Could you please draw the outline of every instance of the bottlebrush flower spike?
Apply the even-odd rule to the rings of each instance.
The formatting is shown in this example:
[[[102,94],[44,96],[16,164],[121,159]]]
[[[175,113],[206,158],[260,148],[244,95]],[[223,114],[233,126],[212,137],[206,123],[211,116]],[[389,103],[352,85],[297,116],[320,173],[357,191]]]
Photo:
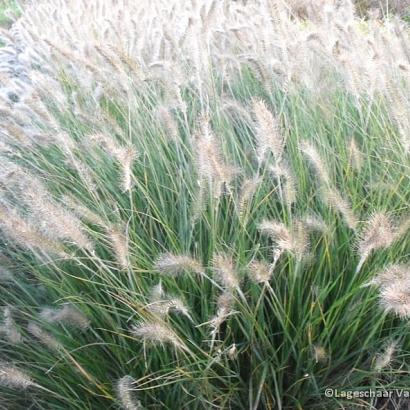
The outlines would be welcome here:
[[[4,362],[0,362],[0,385],[5,386],[11,388],[24,390],[35,384],[32,379],[28,374],[12,365]]]
[[[133,384],[135,384],[135,380],[131,376],[127,375],[117,381],[116,390],[118,399],[120,402],[124,410],[142,410],[144,409],[140,401],[135,398],[133,392]]]
[[[224,254],[216,254],[213,258],[213,269],[218,277],[219,281],[226,289],[231,290],[239,289],[240,283],[240,279],[238,273],[235,268],[232,256]]]
[[[381,212],[373,214],[367,222],[365,227],[360,236],[358,247],[360,258],[356,271],[357,274],[367,259],[373,251],[389,247],[395,239],[395,234],[393,226],[389,216]]]
[[[202,274],[204,271],[204,269],[199,262],[189,256],[185,255],[177,255],[170,253],[164,253],[158,257],[154,265],[154,269],[163,274],[172,276],[176,276],[188,271],[191,271],[198,274]]]
[[[158,321],[158,322],[151,321],[151,322],[146,321],[142,321],[134,325],[131,329],[131,334],[135,337],[142,340],[144,342],[162,345],[169,344],[180,350],[188,351],[187,347],[183,344],[175,332],[167,325]]]
[[[256,122],[257,159],[260,164],[266,160],[268,154],[272,153],[275,163],[279,163],[281,161],[285,145],[285,139],[281,132],[279,121],[271,112],[267,107],[264,101],[260,100],[254,100],[252,106]]]
[[[58,309],[47,308],[43,308],[40,313],[41,318],[49,323],[60,323],[65,324],[69,326],[78,328],[84,330],[88,328],[90,323],[89,319],[81,312],[73,306],[66,304],[62,308]]]

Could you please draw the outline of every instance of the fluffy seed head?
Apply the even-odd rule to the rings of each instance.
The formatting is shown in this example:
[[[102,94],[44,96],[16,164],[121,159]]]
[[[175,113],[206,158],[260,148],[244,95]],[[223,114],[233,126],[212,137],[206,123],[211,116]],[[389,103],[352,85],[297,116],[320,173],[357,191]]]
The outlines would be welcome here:
[[[380,371],[390,365],[393,359],[393,357],[396,351],[398,346],[398,342],[396,341],[392,341],[386,345],[383,352],[376,355],[375,369],[376,371]]]
[[[211,336],[214,338],[223,322],[231,315],[233,314],[234,301],[234,297],[231,291],[227,290],[219,295],[217,302],[217,311],[215,316],[211,318],[210,322],[211,332]]]
[[[62,202],[70,209],[81,219],[96,225],[106,228],[106,223],[102,219],[102,218],[87,207],[81,204],[81,202],[72,195],[66,195],[62,198]]]
[[[260,223],[259,228],[262,234],[268,235],[277,245],[280,251],[293,253],[299,260],[303,258],[308,250],[309,242],[307,232],[301,221],[297,220],[294,223],[291,229],[288,229],[282,222],[265,220]]]
[[[305,141],[300,144],[300,149],[304,154],[313,167],[321,183],[326,185],[330,184],[330,177],[321,157],[315,147],[310,143]]]
[[[363,155],[358,146],[356,140],[352,137],[349,144],[348,149],[349,163],[352,168],[356,170],[360,170],[363,164]]]
[[[291,233],[287,227],[283,223],[275,221],[263,220],[258,227],[262,234],[269,236],[273,240],[275,241],[280,249],[286,251],[292,251],[292,246]]]
[[[213,268],[219,280],[225,288],[231,290],[238,289],[240,284],[240,279],[238,273],[235,268],[233,259],[231,255],[223,254],[216,254],[213,258]]]
[[[249,273],[252,280],[257,283],[264,283],[269,282],[269,281],[271,277],[270,265],[264,261],[260,261],[256,260],[250,263],[249,268]]]
[[[387,285],[380,288],[380,301],[381,305],[386,312],[390,312],[394,314],[403,319],[406,318],[410,318],[410,280],[407,278],[406,280],[402,280],[393,282]]]
[[[204,270],[200,263],[194,259],[189,256],[185,255],[177,255],[170,253],[166,253],[159,256],[156,261],[154,265],[154,269],[165,275],[176,276],[183,273],[187,271],[191,271],[195,273],[201,274]]]
[[[160,106],[157,110],[157,116],[160,122],[164,127],[168,138],[173,141],[177,141],[178,139],[179,132],[177,123],[171,112],[164,106]]]
[[[126,271],[130,267],[128,255],[129,253],[128,239],[123,229],[119,226],[113,226],[109,231],[109,237],[111,242],[111,246],[115,257],[120,268]]]
[[[258,176],[254,176],[256,177],[246,179],[243,181],[240,189],[237,207],[238,216],[242,215],[246,207],[252,199],[262,179]]]
[[[65,324],[69,326],[78,328],[84,330],[89,327],[90,322],[84,314],[74,307],[70,305],[66,304],[61,309],[43,308],[40,313],[41,318],[49,323],[60,323]]]
[[[394,230],[389,216],[381,212],[373,214],[370,219],[366,223],[366,225],[360,236],[358,247],[361,257],[366,258],[369,256],[372,251],[389,247],[391,245],[395,238]]]
[[[198,178],[202,185],[207,184],[215,198],[219,198],[224,192],[224,188],[228,186],[237,173],[237,169],[234,167],[226,163],[222,154],[219,142],[214,135],[209,124],[209,120],[206,116],[202,116],[199,122],[199,127],[200,131],[195,135],[194,143],[196,164],[197,168]]]
[[[93,244],[90,239],[85,233],[80,220],[60,203],[54,199],[40,179],[28,174],[24,171],[19,171],[15,189],[19,189],[21,193],[21,199],[27,206],[29,210],[29,218],[41,233],[52,241],[61,241],[70,243],[74,243],[78,247],[89,251],[93,250]]]
[[[30,322],[27,327],[28,332],[30,333],[39,340],[39,341],[52,350],[61,350],[62,346],[53,335],[40,328],[38,325],[33,322]]]
[[[64,258],[68,258],[69,256],[63,249],[60,243],[52,241],[40,232],[28,221],[19,215],[16,210],[0,206],[0,228],[5,235],[21,246],[28,249],[39,252],[50,257],[52,255],[58,255]]]
[[[303,218],[303,222],[306,227],[309,231],[315,231],[319,232],[324,233],[328,232],[328,228],[325,222],[322,217],[318,215],[310,214],[311,215],[307,215]]]
[[[146,307],[149,311],[161,317],[168,315],[170,311],[174,311],[183,315],[191,319],[188,308],[183,301],[179,298],[168,295],[163,291],[161,283],[160,283],[151,289],[149,303]]]
[[[322,362],[326,362],[328,358],[328,355],[326,350],[323,346],[319,345],[314,345],[313,348],[313,355],[316,363]]]
[[[23,338],[13,318],[11,309],[8,305],[4,309],[4,318],[3,325],[0,331],[0,333],[3,332],[8,341],[13,344],[17,344],[21,342],[22,342]]]
[[[7,363],[0,362],[0,385],[16,389],[24,390],[34,385],[34,383],[29,375],[23,371]]]
[[[355,230],[358,224],[358,220],[353,211],[351,206],[347,200],[343,198],[339,191],[333,187],[334,188],[326,188],[322,187],[322,191],[321,194],[322,198],[327,205],[340,213],[343,219],[346,224],[350,229]]]
[[[122,179],[121,183],[123,192],[127,192],[131,191],[133,184],[133,179],[132,181],[133,176],[132,171],[133,164],[137,156],[137,152],[133,146],[127,146],[129,147],[124,147],[119,150],[117,157],[119,162],[121,166],[122,172]]]
[[[133,390],[133,384],[135,384],[135,380],[131,376],[127,375],[117,381],[116,390],[118,399],[120,402],[124,410],[143,410],[143,407],[139,400],[134,397]]]
[[[403,281],[410,280],[410,266],[406,264],[394,264],[396,265],[391,265],[385,268],[376,274],[374,278],[365,285],[370,285],[387,286],[392,283],[397,282]]]
[[[279,121],[273,115],[262,100],[255,100],[253,103],[253,112],[256,122],[256,131],[257,157],[260,164],[267,159],[267,154],[272,153],[276,164],[281,161],[285,144],[285,140],[281,132]]]
[[[137,338],[143,341],[148,343],[164,345],[165,344],[169,344],[180,350],[187,350],[186,346],[182,343],[177,335],[168,325],[158,322],[140,322],[131,327],[131,334]]]

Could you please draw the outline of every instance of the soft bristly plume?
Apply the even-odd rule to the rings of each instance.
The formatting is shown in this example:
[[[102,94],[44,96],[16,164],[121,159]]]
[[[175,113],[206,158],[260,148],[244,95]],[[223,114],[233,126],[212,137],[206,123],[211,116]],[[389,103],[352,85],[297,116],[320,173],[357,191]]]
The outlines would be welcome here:
[[[49,348],[49,349],[58,351],[62,349],[62,346],[60,342],[50,333],[44,330],[34,322],[30,322],[27,326],[27,331],[31,334],[36,338],[43,344]]]
[[[52,241],[58,240],[70,243],[74,243],[78,247],[89,251],[93,251],[93,244],[90,239],[85,233],[81,222],[60,203],[56,202],[42,182],[37,178],[21,171],[18,180],[18,185],[22,192],[21,198],[30,210],[29,218],[34,221],[40,232]]]
[[[395,231],[395,240],[400,240],[403,236],[407,234],[407,233],[410,229],[410,215],[407,214],[398,221]]]
[[[0,362],[0,385],[15,389],[24,390],[36,384],[32,381],[32,379],[27,373],[8,363]]]
[[[16,210],[7,208],[0,205],[0,228],[5,235],[22,247],[32,250],[49,257],[56,255],[65,258],[69,258],[69,256],[63,249],[62,245],[57,242],[53,242],[40,232],[28,221],[19,215]]]
[[[356,272],[359,272],[367,259],[373,251],[389,247],[395,239],[394,229],[390,218],[386,213],[378,212],[372,215],[366,223],[365,227],[361,233],[358,245],[358,249],[360,257]]]
[[[395,352],[396,353],[398,346],[398,342],[396,341],[391,341],[391,342],[387,344],[383,350],[383,352],[377,354],[376,356],[376,360],[374,366],[376,371],[380,371],[379,372],[387,367],[392,363]]]
[[[246,207],[248,206],[253,197],[261,182],[261,178],[258,176],[253,176],[255,177],[245,179],[242,183],[240,189],[238,197],[238,201],[236,205],[236,209],[238,216],[242,216]]]
[[[202,116],[199,121],[198,131],[194,137],[195,158],[198,177],[201,189],[205,189],[204,184],[209,189],[214,197],[218,198],[224,193],[226,188],[229,188],[230,183],[237,172],[236,168],[226,163],[223,157],[218,139],[214,135],[207,116]]]
[[[278,180],[281,188],[281,192],[284,200],[289,210],[296,201],[297,192],[296,185],[296,179],[292,169],[290,165],[287,161],[283,160],[280,164],[272,166],[270,169],[272,173]]]
[[[356,141],[354,137],[352,137],[348,146],[348,153],[349,165],[354,169],[358,171],[360,170],[363,164],[363,155],[358,146]]]
[[[58,309],[48,308],[43,308],[40,313],[40,317],[44,320],[49,323],[59,323],[78,328],[84,330],[88,328],[90,323],[89,319],[81,312],[73,306],[66,304],[62,308]]]
[[[164,323],[158,322],[154,322],[142,321],[132,326],[131,330],[131,334],[138,339],[142,340],[144,342],[149,343],[155,345],[162,345],[169,344],[179,350],[187,350],[187,348],[175,332],[170,326]]]
[[[164,129],[166,133],[167,138],[172,141],[177,141],[179,133],[178,126],[177,122],[168,108],[164,106],[157,107],[156,115]]]
[[[301,260],[306,255],[309,245],[309,241],[307,232],[301,220],[296,220],[290,229],[286,227],[282,222],[265,220],[260,223],[258,227],[262,234],[269,236],[276,244],[281,253],[288,252],[295,255],[296,259]]]
[[[328,354],[325,348],[321,345],[316,344],[316,345],[313,346],[313,353],[314,359],[316,363],[321,363],[326,362],[328,358]]]
[[[326,234],[328,231],[328,227],[323,219],[320,215],[312,214],[308,214],[303,218],[303,222],[305,226],[308,230],[313,231],[320,232]]]
[[[327,205],[340,213],[343,219],[346,224],[350,229],[355,230],[359,222],[349,202],[342,196],[338,190],[333,187],[329,188],[322,187],[321,196],[323,200]]]
[[[376,285],[381,286],[387,286],[392,283],[399,281],[410,280],[410,265],[406,264],[394,264],[386,267],[380,271],[367,283],[364,286]]]
[[[156,315],[163,317],[174,311],[183,315],[187,317],[192,321],[188,308],[183,301],[179,298],[165,293],[160,282],[160,283],[152,288],[150,293],[149,302],[146,306],[147,310]]]
[[[326,185],[330,185],[330,178],[327,170],[320,155],[314,145],[307,141],[303,141],[300,145],[300,150],[302,151],[313,167],[321,183]]]
[[[118,154],[117,157],[122,169],[122,188],[125,193],[131,191],[133,184],[133,179],[132,181],[133,176],[132,171],[133,164],[136,158],[137,158],[137,154],[135,148],[131,146],[123,147]]]
[[[259,283],[268,283],[271,278],[272,273],[271,270],[271,265],[264,261],[254,260],[249,264],[248,268],[250,277],[254,282]]]
[[[170,253],[164,253],[158,257],[154,264],[154,269],[163,274],[172,276],[176,276],[186,272],[193,272],[201,275],[204,271],[204,269],[198,261],[189,256],[185,255],[177,255]]]
[[[282,223],[277,221],[263,220],[258,227],[262,234],[268,236],[275,241],[278,247],[283,251],[292,251],[293,249],[291,234],[290,230]]]
[[[131,376],[127,375],[117,381],[116,388],[117,396],[124,410],[143,410],[143,407],[141,403],[135,396],[133,392],[133,385],[135,384],[135,380]]]
[[[410,318],[410,281],[407,277],[406,280],[397,280],[385,285],[380,287],[380,302],[383,309],[388,313],[392,313],[401,318],[406,319]]]
[[[234,314],[234,309],[233,311],[235,300],[233,294],[230,290],[226,290],[218,296],[217,303],[217,310],[215,316],[212,317],[209,322],[211,329],[211,349],[215,341],[216,336],[218,333],[222,324],[227,320],[227,318]]]
[[[102,218],[87,207],[81,203],[81,201],[72,195],[65,195],[61,201],[70,209],[81,219],[93,224],[101,227],[106,228],[108,222],[104,222]]]
[[[281,161],[285,144],[285,140],[281,130],[279,121],[267,107],[264,101],[260,100],[254,100],[252,106],[256,122],[256,134],[257,158],[260,164],[266,160],[270,152],[273,155],[275,163],[279,163]]]
[[[381,271],[363,287],[374,285],[379,286],[379,298],[381,306],[386,312],[395,314],[401,318],[410,318],[410,267],[406,264],[398,264],[396,265],[390,265]]]
[[[120,145],[112,136],[102,133],[96,133],[88,136],[88,138],[91,143],[98,144],[110,155],[117,161],[121,169],[121,185],[123,192],[131,191],[133,183],[132,178],[133,178],[132,171],[133,164],[137,156],[137,152],[134,146],[129,144],[125,146]]]
[[[213,258],[212,265],[215,273],[219,281],[226,289],[231,290],[239,289],[240,283],[240,278],[238,273],[234,264],[233,258],[231,255],[223,254],[216,254]]]
[[[23,339],[22,335],[19,330],[14,320],[12,313],[12,309],[8,306],[5,306],[3,315],[4,317],[3,324],[0,328],[0,334],[3,333],[5,337],[10,343],[15,344],[21,343]]]
[[[130,265],[129,260],[129,240],[124,229],[120,226],[112,226],[108,232],[112,250],[118,264],[121,269],[125,270],[129,269]]]
[[[338,211],[342,216],[347,226],[353,230],[356,228],[358,221],[349,203],[341,194],[332,183],[329,173],[320,155],[314,145],[309,142],[305,141],[300,144],[300,149],[311,164],[319,180],[319,187],[322,200],[330,207]]]

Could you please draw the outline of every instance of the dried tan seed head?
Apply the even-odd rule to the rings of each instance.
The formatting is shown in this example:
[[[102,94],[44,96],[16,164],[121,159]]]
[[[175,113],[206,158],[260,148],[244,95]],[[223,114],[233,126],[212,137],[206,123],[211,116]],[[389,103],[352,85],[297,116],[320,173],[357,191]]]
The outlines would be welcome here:
[[[56,350],[57,351],[63,349],[63,347],[54,336],[50,333],[42,329],[36,324],[34,322],[30,322],[27,327],[28,332],[30,333],[39,340],[39,341],[52,350]]]
[[[250,277],[254,282],[259,283],[264,283],[269,282],[269,281],[271,277],[270,265],[264,261],[260,261],[256,260],[251,262],[248,268],[249,270]]]
[[[81,312],[73,306],[66,304],[62,308],[58,309],[48,308],[43,308],[40,313],[40,317],[44,320],[49,323],[60,323],[83,330],[87,329],[89,327],[90,323],[89,319]]]
[[[205,271],[199,262],[189,256],[185,255],[177,255],[170,253],[166,253],[159,256],[156,261],[154,265],[154,269],[165,275],[176,276],[183,273],[191,271],[195,273],[200,274]]]
[[[313,167],[321,183],[326,185],[330,185],[330,178],[327,170],[324,164],[322,159],[317,150],[311,143],[305,141],[300,144],[300,149],[305,155]]]
[[[381,212],[373,214],[367,222],[365,227],[361,234],[358,246],[360,255],[369,255],[374,250],[385,248],[391,245],[394,239],[394,230],[389,216]]]
[[[0,362],[0,385],[5,386],[10,388],[24,390],[35,384],[29,375],[23,371],[10,364],[4,362]]]
[[[327,361],[328,357],[327,351],[326,350],[323,346],[319,345],[314,345],[313,348],[313,355],[316,363],[322,363]]]
[[[358,220],[353,211],[351,206],[348,201],[344,198],[342,196],[338,190],[334,188],[323,188],[321,194],[324,201],[328,206],[334,209],[340,213],[343,219],[346,224],[350,229],[355,230],[358,224]]]
[[[398,342],[396,341],[392,341],[386,345],[383,352],[379,353],[376,355],[375,368],[376,371],[380,371],[387,367],[392,363],[395,352],[396,353],[398,346]]]
[[[285,140],[280,128],[280,125],[278,120],[267,107],[264,101],[260,100],[254,100],[252,106],[256,122],[256,132],[257,158],[260,164],[266,160],[269,153],[273,155],[275,163],[279,163],[281,161],[285,145]]]
[[[3,325],[1,328],[0,333],[4,333],[5,336],[8,341],[13,344],[17,344],[22,342],[23,338],[14,320],[12,313],[12,309],[7,305],[4,309],[4,318]]]
[[[407,277],[406,280],[395,281],[387,285],[381,286],[380,291],[380,301],[381,305],[386,312],[390,312],[394,314],[403,319],[410,317],[410,281]]]
[[[145,342],[149,343],[162,345],[169,344],[180,350],[187,350],[186,346],[183,344],[175,332],[167,325],[163,323],[159,322],[146,322],[140,322],[135,325],[131,328],[131,334],[135,337]]]
[[[238,272],[236,270],[233,259],[232,255],[222,254],[216,254],[213,258],[213,264],[212,262],[213,269],[217,277],[220,282],[225,288],[230,290],[239,289],[240,284],[240,280]]]
[[[143,407],[139,400],[134,397],[133,390],[133,385],[135,384],[135,380],[131,376],[127,375],[117,381],[116,390],[118,399],[120,402],[124,410],[143,410]]]
[[[128,238],[122,227],[118,226],[112,226],[109,230],[109,237],[111,244],[112,250],[119,266],[121,269],[126,270],[130,268],[129,257],[129,249]]]

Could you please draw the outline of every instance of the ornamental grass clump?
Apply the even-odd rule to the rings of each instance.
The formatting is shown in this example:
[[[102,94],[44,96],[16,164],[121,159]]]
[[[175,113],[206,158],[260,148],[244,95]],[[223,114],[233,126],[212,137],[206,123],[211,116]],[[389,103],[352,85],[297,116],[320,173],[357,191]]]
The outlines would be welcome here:
[[[343,391],[409,386],[409,223],[408,88],[408,28],[398,20],[358,19],[350,1],[306,2],[308,9],[298,11],[278,0],[208,1],[47,0],[27,6],[9,33],[0,33],[8,48],[15,46],[20,67],[5,66],[0,95],[0,405],[8,409],[236,409],[335,408],[384,405],[376,398],[326,398],[327,388]]]

